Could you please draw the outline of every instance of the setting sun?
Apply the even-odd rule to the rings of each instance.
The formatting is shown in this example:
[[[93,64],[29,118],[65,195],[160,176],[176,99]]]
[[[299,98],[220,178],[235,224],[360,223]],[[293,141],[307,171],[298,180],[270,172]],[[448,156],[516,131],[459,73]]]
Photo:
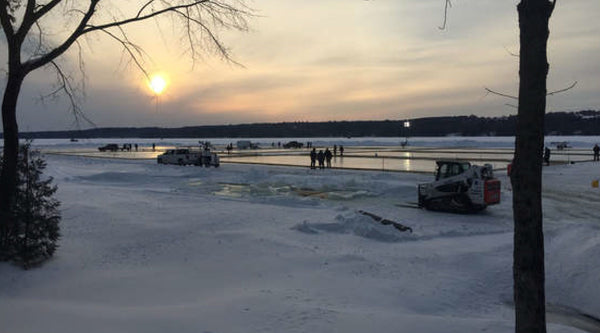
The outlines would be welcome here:
[[[163,76],[159,75],[153,75],[149,82],[149,86],[152,91],[157,95],[161,94],[166,88],[167,84],[166,80]]]

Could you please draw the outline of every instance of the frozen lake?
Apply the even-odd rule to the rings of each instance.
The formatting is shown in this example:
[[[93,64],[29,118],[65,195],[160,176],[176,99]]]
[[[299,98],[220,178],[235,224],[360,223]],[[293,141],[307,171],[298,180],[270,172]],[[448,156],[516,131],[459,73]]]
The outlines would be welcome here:
[[[54,258],[37,269],[24,270],[7,263],[0,264],[0,331],[20,333],[56,332],[233,333],[259,332],[320,333],[475,332],[514,333],[514,310],[510,305],[512,300],[514,227],[510,186],[505,172],[498,172],[501,185],[501,202],[481,213],[464,215],[415,209],[401,204],[417,200],[417,184],[431,181],[432,174],[379,172],[338,169],[322,171],[305,168],[228,163],[217,169],[157,165],[154,160],[131,160],[156,153],[145,142],[138,153],[119,153],[104,159],[96,152],[99,142],[37,144],[42,150],[72,153],[88,153],[98,158],[47,154],[44,176],[53,177],[62,213],[60,246]],[[589,184],[599,177],[598,165],[591,163],[562,164],[544,168],[542,189],[546,262],[546,285],[548,333],[599,332],[596,319],[600,314],[600,290],[598,286],[600,247],[598,200],[600,192]],[[395,147],[348,146],[347,154],[394,153]],[[412,232],[404,232],[360,212],[368,212],[411,228]],[[343,157],[344,166],[351,161],[380,162],[373,158]],[[307,164],[306,151],[288,151]],[[265,149],[261,154],[282,155],[283,150]],[[460,150],[449,145],[444,150]],[[475,150],[483,155],[486,147]]]
[[[222,163],[238,163],[280,165],[300,167],[308,167],[310,163],[309,155],[310,149],[281,149],[280,144],[293,140],[304,142],[311,140],[317,151],[327,147],[333,151],[333,145],[344,145],[344,156],[335,156],[332,161],[332,168],[395,171],[422,172],[432,172],[435,168],[435,161],[442,159],[461,160],[479,164],[489,163],[497,170],[504,170],[513,158],[514,137],[442,137],[440,138],[411,138],[409,146],[401,147],[400,143],[404,139],[394,138],[314,138],[310,139],[286,138],[268,138],[244,139],[259,144],[260,149],[232,150],[229,155],[224,147],[231,142],[234,146],[238,139],[204,139],[211,142],[220,155]],[[131,159],[145,159],[152,160],[167,149],[178,146],[195,145],[204,140],[191,139],[84,139],[76,142],[56,139],[36,139],[34,145],[45,153],[74,155],[104,158]],[[593,144],[600,141],[600,137],[550,137],[546,138],[552,151],[551,164],[560,164],[592,160],[591,149]],[[138,151],[100,152],[96,148],[107,143],[116,143],[121,146],[125,143],[138,143]],[[551,143],[568,141],[570,148],[559,150]]]

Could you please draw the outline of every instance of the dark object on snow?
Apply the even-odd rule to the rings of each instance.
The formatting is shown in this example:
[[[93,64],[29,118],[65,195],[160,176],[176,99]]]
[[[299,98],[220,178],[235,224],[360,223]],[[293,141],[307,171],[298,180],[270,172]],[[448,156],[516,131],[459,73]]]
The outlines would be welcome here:
[[[292,148],[302,148],[304,144],[296,141],[291,141],[284,144],[283,143],[283,148],[287,149]]]
[[[543,156],[544,164],[545,162],[547,166],[550,165],[550,158],[551,152],[549,148],[547,147],[545,147]]]
[[[357,212],[363,215],[371,217],[374,220],[384,225],[390,225],[394,226],[397,230],[404,232],[404,231],[408,231],[412,233],[412,228],[403,225],[397,222],[386,219],[383,218],[375,214],[361,210]]]
[[[115,152],[119,150],[119,146],[116,144],[107,144],[107,145],[100,147],[97,149],[101,152],[105,152],[108,151]]]

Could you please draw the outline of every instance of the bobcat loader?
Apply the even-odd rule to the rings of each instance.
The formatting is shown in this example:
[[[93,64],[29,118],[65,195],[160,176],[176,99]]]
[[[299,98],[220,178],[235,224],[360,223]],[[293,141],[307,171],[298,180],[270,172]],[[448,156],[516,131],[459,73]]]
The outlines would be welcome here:
[[[500,181],[493,176],[492,166],[489,163],[482,166],[472,165],[468,162],[458,161],[436,161],[437,166],[435,174],[435,182],[418,184],[418,206],[430,210],[445,211],[459,213],[471,213],[483,210],[489,205],[498,204],[500,201],[500,193],[501,187]]]

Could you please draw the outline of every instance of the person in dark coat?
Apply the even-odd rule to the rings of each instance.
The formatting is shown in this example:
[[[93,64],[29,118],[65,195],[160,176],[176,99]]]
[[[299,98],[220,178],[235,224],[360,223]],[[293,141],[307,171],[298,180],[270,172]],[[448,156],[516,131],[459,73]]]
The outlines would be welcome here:
[[[333,155],[331,151],[327,148],[326,149],[324,155],[325,155],[326,165],[327,168],[331,168],[331,162]]]
[[[317,158],[319,165],[319,169],[324,169],[325,154],[324,154],[323,150],[319,150],[318,155],[317,153]]]
[[[551,152],[549,148],[547,147],[545,147],[543,157],[544,161],[548,166],[550,163],[550,158]]]
[[[316,162],[317,154],[315,148],[314,150],[314,147],[310,153],[310,167],[311,169],[315,169],[316,167]]]
[[[339,147],[340,152],[340,156],[343,156],[344,150],[344,148],[341,144]]]
[[[594,144],[596,145],[593,148],[594,157],[594,161],[600,161],[600,146],[598,144]]]

